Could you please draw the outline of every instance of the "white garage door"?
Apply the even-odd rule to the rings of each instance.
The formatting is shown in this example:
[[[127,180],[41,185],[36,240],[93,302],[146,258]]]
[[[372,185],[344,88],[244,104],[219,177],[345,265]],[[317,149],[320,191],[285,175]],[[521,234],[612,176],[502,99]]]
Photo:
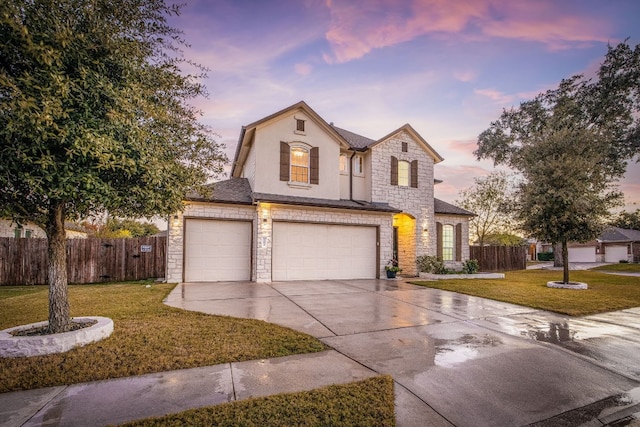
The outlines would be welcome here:
[[[244,221],[236,221],[187,219],[185,225],[185,281],[190,282],[215,281],[238,281],[251,280],[251,245],[252,223]]]
[[[301,280],[344,279],[375,278],[377,269],[376,228],[368,226],[329,225],[317,224],[273,222],[272,280],[277,281]]]
[[[568,250],[568,254],[569,262],[596,262],[595,247],[577,247],[571,248],[571,246]]]
[[[628,260],[627,250],[627,246],[626,245],[622,246],[605,246],[605,262],[617,263],[621,260]]]

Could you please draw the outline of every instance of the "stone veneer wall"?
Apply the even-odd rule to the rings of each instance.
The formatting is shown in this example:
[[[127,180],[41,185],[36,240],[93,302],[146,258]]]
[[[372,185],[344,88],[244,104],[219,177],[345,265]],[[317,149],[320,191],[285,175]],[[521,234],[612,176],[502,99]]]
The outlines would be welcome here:
[[[444,225],[452,225],[455,227],[458,223],[462,224],[462,253],[460,262],[452,261],[446,261],[445,263],[448,268],[456,269],[460,269],[464,261],[468,260],[470,256],[469,242],[468,238],[469,234],[469,221],[467,217],[460,216],[456,215],[436,214],[434,219]],[[454,251],[455,249],[455,239],[454,241]],[[454,258],[455,260],[455,253]]]
[[[436,255],[436,247],[434,209],[433,201],[434,197],[434,161],[424,150],[409,134],[403,131],[383,142],[376,145],[372,148],[372,201],[377,202],[387,202],[390,206],[400,209],[405,213],[411,215],[415,220],[415,227],[413,228],[414,244],[409,244],[404,250],[403,257],[408,260],[424,254]],[[390,181],[391,165],[391,156],[397,157],[399,161],[407,161],[418,160],[418,188],[391,185]],[[417,269],[414,261],[410,263],[402,261],[403,274],[417,275]],[[402,142],[407,142],[408,152],[402,152]]]
[[[18,226],[10,220],[1,219],[0,222],[0,237],[15,237],[15,228]],[[30,223],[23,224],[23,237],[24,235],[24,230],[32,230],[31,238],[46,238],[46,233],[41,228],[34,224]]]
[[[182,213],[177,213],[178,218],[175,222],[172,214],[168,222],[167,259],[167,265],[166,280],[169,282],[179,282],[183,281],[184,255],[184,223],[186,218],[234,219],[250,220],[254,222],[253,233],[254,242],[256,235],[256,210],[254,206],[235,205],[231,204],[195,203],[188,202]],[[252,258],[252,271],[255,271],[255,255]]]

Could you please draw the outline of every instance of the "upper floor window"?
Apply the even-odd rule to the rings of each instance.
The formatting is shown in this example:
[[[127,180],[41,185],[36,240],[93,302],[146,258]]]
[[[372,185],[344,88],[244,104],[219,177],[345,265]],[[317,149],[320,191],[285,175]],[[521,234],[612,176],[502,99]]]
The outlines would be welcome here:
[[[344,174],[348,173],[348,158],[346,154],[340,154],[339,161],[339,167],[340,173]]]
[[[354,163],[353,167],[354,175],[360,175],[360,176],[364,175],[364,157],[361,155],[356,155],[354,159]]]
[[[290,162],[291,168],[290,179],[292,182],[307,183],[309,182],[309,151],[303,148],[299,147],[291,147],[291,158]]]
[[[14,237],[17,238],[21,238],[22,236],[22,227],[16,227],[14,230]]]
[[[454,261],[454,229],[453,225],[442,225],[442,261]]]
[[[398,164],[398,185],[401,186],[409,186],[409,162],[405,161],[399,161]]]
[[[396,186],[402,186],[406,187],[409,186],[413,188],[418,188],[418,160],[414,160],[410,162],[404,160],[400,161],[395,156],[391,156],[390,175],[390,184]]]
[[[319,184],[320,170],[320,159],[319,161],[320,153],[319,147],[312,147],[307,144],[300,142],[295,142],[291,143],[280,141],[280,181],[287,181],[292,184],[308,184],[315,185]],[[302,187],[309,187],[309,185],[302,185]]]

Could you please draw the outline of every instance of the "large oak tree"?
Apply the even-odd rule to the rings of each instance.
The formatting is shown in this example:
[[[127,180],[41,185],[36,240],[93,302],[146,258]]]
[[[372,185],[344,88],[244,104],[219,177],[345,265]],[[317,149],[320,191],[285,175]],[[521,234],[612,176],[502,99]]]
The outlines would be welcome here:
[[[149,216],[180,211],[184,192],[204,185],[209,177],[220,172],[226,157],[208,129],[197,121],[201,112],[188,103],[205,92],[199,80],[204,69],[184,59],[181,49],[185,44],[180,32],[170,26],[166,18],[179,13],[178,7],[165,5],[162,0],[2,0],[0,7],[0,217],[10,217],[16,222],[33,221],[46,231],[48,242],[49,326],[51,333],[68,330],[70,320],[67,287],[64,221],[105,211],[125,217]],[[196,74],[184,73],[185,65]]]
[[[583,242],[596,238],[605,223],[609,209],[619,203],[622,195],[610,184],[624,175],[628,161],[640,151],[640,45],[633,48],[623,43],[609,49],[595,79],[585,79],[581,74],[562,81],[557,89],[550,90],[501,114],[500,118],[478,137],[477,159],[490,158],[497,164],[506,165],[520,172],[524,178],[519,190],[519,216],[524,231],[540,240],[561,244],[564,268],[563,281],[569,282],[569,271],[567,243],[571,241]]]

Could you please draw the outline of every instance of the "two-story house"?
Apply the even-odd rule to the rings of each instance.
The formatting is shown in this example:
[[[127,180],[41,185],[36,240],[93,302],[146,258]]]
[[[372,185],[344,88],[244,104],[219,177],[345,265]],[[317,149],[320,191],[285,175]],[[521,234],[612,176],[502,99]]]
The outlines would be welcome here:
[[[417,275],[415,260],[420,254],[437,255],[450,264],[460,263],[469,258],[468,221],[472,213],[434,198],[434,165],[443,159],[408,123],[376,141],[329,124],[303,101],[241,128],[230,179],[212,184],[212,192],[206,196],[188,195],[184,211],[169,218],[167,280],[180,282],[253,280],[259,282],[301,280],[384,278],[384,266],[395,257],[404,274]]]

